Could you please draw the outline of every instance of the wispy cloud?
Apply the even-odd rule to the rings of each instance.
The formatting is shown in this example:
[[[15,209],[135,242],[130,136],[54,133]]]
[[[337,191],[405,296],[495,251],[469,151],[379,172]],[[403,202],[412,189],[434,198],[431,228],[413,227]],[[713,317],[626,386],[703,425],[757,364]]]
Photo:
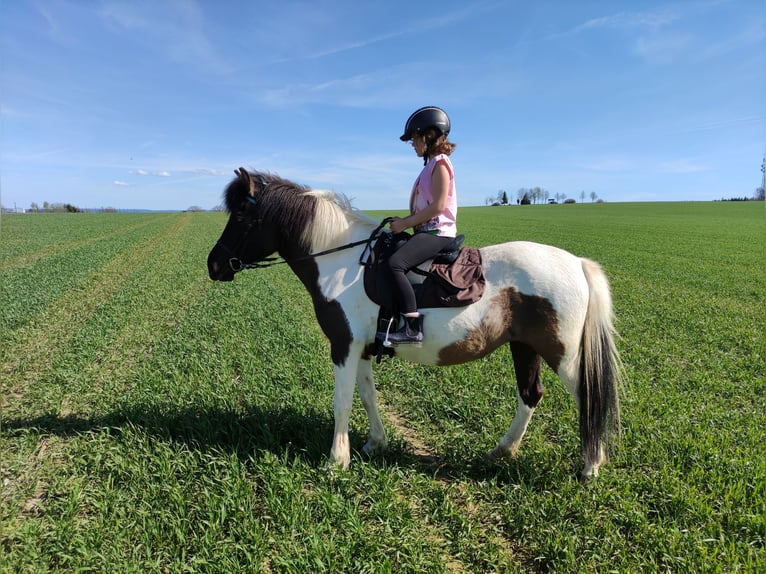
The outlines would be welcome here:
[[[310,52],[300,57],[303,59],[314,60],[336,55],[341,53],[363,49],[384,42],[407,36],[421,35],[427,32],[432,32],[456,24],[469,18],[480,18],[482,13],[503,4],[497,0],[491,0],[482,2],[473,2],[464,7],[452,10],[438,10],[414,20],[408,20],[408,24],[371,37],[364,37],[330,47]],[[290,61],[298,58],[292,57],[283,61]]]
[[[167,3],[163,3],[154,9],[148,4],[141,5],[132,3],[108,2],[101,8],[100,16],[108,25],[131,33],[141,40],[143,36],[149,46],[158,46],[164,56],[176,62],[217,73],[229,73],[232,69],[231,65],[221,57],[213,46],[205,31],[205,18],[200,6],[196,1],[174,0],[168,3],[172,5],[173,18],[165,17]]]
[[[604,30],[613,31],[624,34],[635,55],[645,60],[657,63],[664,63],[672,61],[690,44],[690,37],[679,32],[672,34],[667,33],[667,28],[681,20],[681,14],[673,8],[665,8],[658,11],[623,12],[592,18],[576,26],[563,35],[570,35],[583,34]]]
[[[219,169],[201,168],[194,168],[196,169],[187,170],[186,169],[187,173],[191,173],[196,175],[207,176],[220,176],[227,175],[227,172]]]
[[[597,29],[623,29],[656,30],[678,20],[679,16],[673,11],[669,9],[653,12],[623,12],[606,16],[591,19],[575,27],[572,31],[573,33]]]
[[[130,170],[130,174],[134,175],[143,176],[168,177],[172,175],[170,171],[165,170],[149,171],[142,169],[138,169],[136,170]]]
[[[329,48],[325,50],[318,51],[307,56],[308,59],[318,59],[348,51],[364,48],[378,43],[396,38],[405,34],[405,31],[395,31],[389,33],[383,34],[379,36]]]
[[[119,180],[115,180],[114,182],[113,180],[113,185],[120,187],[125,187],[130,185],[127,182]]]
[[[710,170],[709,166],[698,161],[686,158],[683,158],[674,160],[662,162],[658,165],[658,170],[661,173],[676,174],[685,174],[705,172]]]

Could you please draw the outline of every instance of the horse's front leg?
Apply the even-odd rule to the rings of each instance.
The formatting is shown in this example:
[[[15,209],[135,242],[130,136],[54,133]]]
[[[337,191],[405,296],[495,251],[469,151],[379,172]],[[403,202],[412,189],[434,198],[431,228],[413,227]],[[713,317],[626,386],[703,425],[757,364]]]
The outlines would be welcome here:
[[[334,437],[331,452],[331,461],[345,470],[350,466],[349,421],[353,400],[354,386],[361,358],[361,345],[352,343],[347,356],[343,362],[334,364],[334,377],[335,381],[334,396]]]
[[[385,450],[387,446],[387,439],[386,432],[381,419],[377,402],[377,391],[374,383],[371,360],[360,359],[357,372],[357,384],[359,391],[361,401],[367,413],[370,424],[370,431],[368,441],[362,449],[364,453],[371,454]]]
[[[331,451],[331,460],[343,469],[348,469],[350,462],[350,450],[348,428],[353,397],[355,368],[347,363],[341,366],[335,365],[334,370],[335,387],[334,392],[334,436]]]

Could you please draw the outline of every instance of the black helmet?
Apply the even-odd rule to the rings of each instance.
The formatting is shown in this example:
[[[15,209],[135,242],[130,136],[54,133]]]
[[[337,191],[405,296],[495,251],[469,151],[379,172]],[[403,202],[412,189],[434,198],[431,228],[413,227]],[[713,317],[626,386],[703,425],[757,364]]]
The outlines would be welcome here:
[[[448,116],[442,109],[434,106],[426,106],[415,111],[408,119],[405,125],[404,134],[399,138],[403,141],[407,141],[415,135],[420,133],[429,128],[434,128],[444,135],[448,135],[450,131],[450,121]]]

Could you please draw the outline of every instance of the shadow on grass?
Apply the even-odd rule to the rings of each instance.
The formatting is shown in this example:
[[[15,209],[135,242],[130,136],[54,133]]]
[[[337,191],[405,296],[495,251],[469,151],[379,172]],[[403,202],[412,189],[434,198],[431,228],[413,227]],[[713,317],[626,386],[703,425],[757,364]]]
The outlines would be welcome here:
[[[297,456],[310,463],[320,463],[326,458],[332,438],[333,418],[310,408],[274,407],[249,406],[244,412],[217,408],[189,408],[177,409],[162,405],[148,405],[116,410],[99,417],[47,414],[36,417],[0,420],[0,436],[10,437],[19,432],[29,431],[45,435],[69,437],[111,429],[121,432],[128,428],[135,428],[158,440],[182,442],[194,449],[233,452],[244,460],[257,451],[268,451],[278,455]],[[362,437],[352,435],[352,441],[361,441]]]
[[[262,451],[290,460],[298,458],[316,467],[327,461],[334,427],[331,413],[320,412],[310,406],[292,407],[249,406],[237,411],[212,407],[179,409],[169,405],[142,405],[124,409],[119,409],[99,417],[47,414],[36,417],[0,420],[0,436],[10,437],[21,432],[68,437],[107,430],[114,430],[121,434],[126,429],[134,428],[158,440],[184,443],[194,450],[233,452],[243,461]],[[385,453],[369,457],[358,452],[367,438],[351,429],[350,442],[356,451],[354,464],[368,464],[378,468],[394,466],[411,469],[443,482],[493,480],[500,484],[526,484],[534,488],[551,488],[564,478],[560,469],[550,468],[550,462],[533,454],[521,455],[515,460],[493,462],[480,455],[465,453],[465,458],[454,454],[445,457],[417,454],[404,443],[394,439]]]

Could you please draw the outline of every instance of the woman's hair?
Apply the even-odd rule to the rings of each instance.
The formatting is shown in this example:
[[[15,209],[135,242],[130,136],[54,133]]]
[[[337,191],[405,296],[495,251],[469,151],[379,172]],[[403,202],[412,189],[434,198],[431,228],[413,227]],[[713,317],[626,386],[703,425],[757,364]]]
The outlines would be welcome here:
[[[426,151],[424,155],[424,162],[427,163],[428,159],[437,155],[442,154],[449,156],[457,146],[457,144],[450,142],[446,134],[440,134],[437,130],[430,128],[424,131],[423,136],[425,139],[426,147]]]

